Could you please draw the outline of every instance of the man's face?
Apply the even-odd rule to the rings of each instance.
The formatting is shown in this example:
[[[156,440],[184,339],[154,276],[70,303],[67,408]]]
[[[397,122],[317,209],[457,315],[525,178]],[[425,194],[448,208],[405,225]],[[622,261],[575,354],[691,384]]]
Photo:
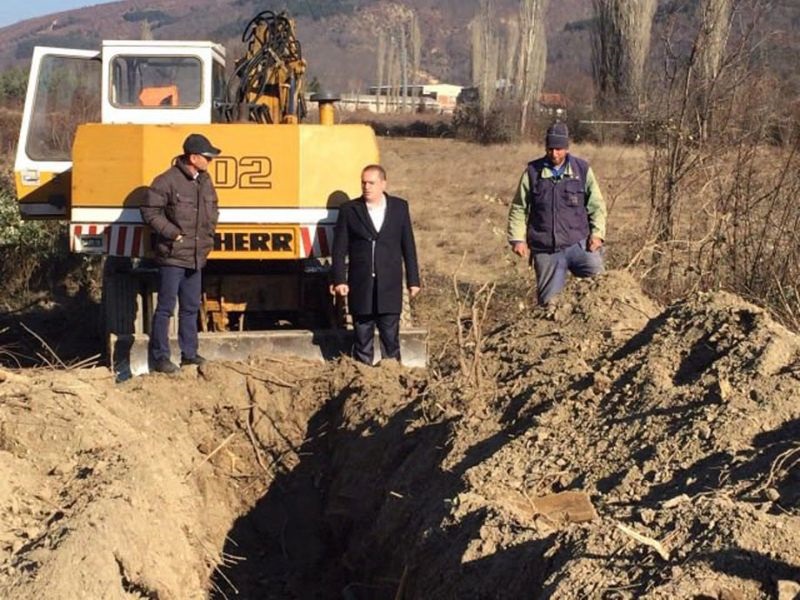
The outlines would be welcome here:
[[[559,148],[546,148],[546,154],[548,158],[554,166],[559,167],[564,163],[567,153],[567,149]]]
[[[189,157],[190,162],[199,172],[203,172],[207,171],[210,163],[212,159],[203,155],[199,154],[191,154]]]
[[[382,179],[379,171],[375,170],[367,170],[362,173],[361,180],[362,197],[368,202],[379,202],[386,188],[386,181]]]

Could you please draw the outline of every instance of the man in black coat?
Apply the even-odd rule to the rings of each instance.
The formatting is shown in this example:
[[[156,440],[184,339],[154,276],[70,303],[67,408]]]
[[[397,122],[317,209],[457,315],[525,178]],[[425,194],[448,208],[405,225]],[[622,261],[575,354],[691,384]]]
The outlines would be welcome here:
[[[218,220],[218,199],[208,171],[209,163],[221,152],[202,134],[191,134],[184,140],[183,155],[176,158],[169,169],[155,178],[140,209],[144,222],[152,228],[155,239],[156,262],[159,267],[158,299],[152,322],[149,347],[149,361],[153,371],[165,373],[176,373],[180,368],[171,361],[168,334],[169,320],[177,301],[179,305],[178,322],[178,339],[181,352],[181,365],[201,365],[205,359],[198,354],[198,314],[202,292],[201,271],[213,247],[215,230]]]
[[[348,297],[348,305],[354,321],[355,339],[353,354],[355,359],[371,365],[374,359],[374,331],[377,324],[380,338],[382,358],[400,359],[399,325],[402,308],[402,288],[403,262],[406,270],[406,282],[411,299],[420,292],[420,279],[414,238],[407,201],[386,194],[386,172],[380,165],[368,165],[361,173],[362,196],[340,206],[333,246],[333,276],[332,293]]]

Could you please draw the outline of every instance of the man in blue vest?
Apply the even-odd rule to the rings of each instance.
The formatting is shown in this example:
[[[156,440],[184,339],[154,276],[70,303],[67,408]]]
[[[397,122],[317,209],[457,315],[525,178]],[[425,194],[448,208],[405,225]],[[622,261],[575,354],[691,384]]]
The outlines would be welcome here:
[[[587,161],[569,154],[569,133],[566,124],[557,121],[548,129],[545,140],[546,152],[544,156],[529,163],[521,178],[509,211],[507,232],[509,242],[514,253],[529,260],[536,271],[538,303],[548,306],[564,287],[568,271],[578,277],[590,277],[602,273],[606,219],[606,206],[593,172]]]

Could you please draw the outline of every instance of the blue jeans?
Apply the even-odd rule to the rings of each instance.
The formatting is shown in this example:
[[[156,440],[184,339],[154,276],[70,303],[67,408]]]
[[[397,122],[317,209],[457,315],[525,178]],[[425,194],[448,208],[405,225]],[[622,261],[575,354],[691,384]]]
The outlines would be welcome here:
[[[176,299],[179,303],[178,322],[178,339],[182,357],[193,358],[197,356],[198,348],[198,318],[202,289],[201,271],[171,266],[160,266],[159,271],[159,281],[157,305],[153,317],[149,343],[149,357],[153,362],[170,358],[170,351],[168,335],[169,320],[174,310]]]
[[[566,283],[567,270],[577,277],[589,277],[601,274],[604,270],[603,260],[604,252],[604,246],[592,253],[586,250],[586,239],[553,254],[543,253],[532,253],[532,260],[537,279],[537,287],[538,301],[540,305],[546,305],[562,290]]]

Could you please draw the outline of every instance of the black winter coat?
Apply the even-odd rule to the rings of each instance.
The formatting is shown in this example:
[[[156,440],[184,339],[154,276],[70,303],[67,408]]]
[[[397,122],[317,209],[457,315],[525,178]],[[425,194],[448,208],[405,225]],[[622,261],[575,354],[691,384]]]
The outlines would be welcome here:
[[[198,270],[203,267],[214,244],[214,234],[219,216],[218,199],[210,177],[207,172],[199,172],[195,179],[182,159],[178,157],[172,167],[155,178],[140,209],[144,221],[151,227],[155,234],[156,263],[162,266],[174,266]],[[180,235],[184,235],[180,241],[175,240]]]
[[[414,238],[407,201],[387,195],[386,213],[380,232],[375,230],[364,200],[360,198],[348,202],[340,206],[333,245],[333,278],[335,286],[346,282],[349,286],[348,304],[351,314],[357,315],[378,314],[400,314],[402,309],[402,283],[403,263],[405,263],[407,287],[420,286],[420,279]],[[373,306],[373,293],[377,302]]]

